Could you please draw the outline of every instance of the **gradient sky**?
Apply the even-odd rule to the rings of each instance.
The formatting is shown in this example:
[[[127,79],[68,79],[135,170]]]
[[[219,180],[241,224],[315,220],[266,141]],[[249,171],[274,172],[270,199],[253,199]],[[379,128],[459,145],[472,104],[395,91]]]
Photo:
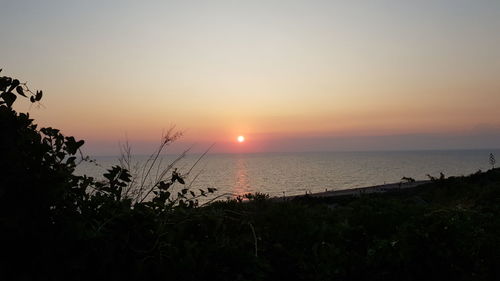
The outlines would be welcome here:
[[[163,131],[174,124],[186,132],[181,145],[195,143],[201,149],[211,142],[217,142],[214,152],[405,149],[478,148],[500,148],[500,0],[399,1],[235,1],[44,1],[0,0],[0,66],[4,74],[28,81],[31,88],[44,89],[45,97],[41,108],[29,108],[28,102],[16,105],[19,111],[29,110],[40,125],[61,128],[64,133],[85,139],[89,154],[112,154],[118,151],[118,142],[128,139],[139,154],[145,152],[157,143]],[[237,135],[246,135],[247,141],[243,144],[235,143]]]

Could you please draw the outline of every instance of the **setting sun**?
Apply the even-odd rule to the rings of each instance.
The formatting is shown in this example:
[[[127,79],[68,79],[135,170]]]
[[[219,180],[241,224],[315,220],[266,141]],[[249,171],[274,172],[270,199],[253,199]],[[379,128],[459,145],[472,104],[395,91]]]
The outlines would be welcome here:
[[[0,0],[0,88],[0,234],[11,243],[2,247],[1,280],[11,280],[22,274],[23,279],[65,281],[69,275],[82,280],[111,276],[118,280],[178,278],[182,280],[218,279],[273,280],[278,278],[308,280],[438,280],[447,275],[455,279],[500,281],[500,219],[500,172],[500,0],[387,0],[371,1],[309,0],[196,0],[116,1]]]

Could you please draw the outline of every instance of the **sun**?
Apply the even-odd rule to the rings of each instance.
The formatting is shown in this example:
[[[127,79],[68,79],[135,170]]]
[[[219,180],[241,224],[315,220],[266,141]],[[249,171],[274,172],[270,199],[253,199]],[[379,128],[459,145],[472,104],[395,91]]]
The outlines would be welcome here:
[[[243,143],[245,141],[245,137],[241,135],[237,137],[237,141],[240,143]]]

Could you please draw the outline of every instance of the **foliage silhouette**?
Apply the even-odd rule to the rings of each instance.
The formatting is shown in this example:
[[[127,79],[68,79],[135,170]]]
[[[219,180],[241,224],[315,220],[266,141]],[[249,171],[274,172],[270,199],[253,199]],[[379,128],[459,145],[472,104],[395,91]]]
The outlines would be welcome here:
[[[407,177],[405,176],[401,178],[401,180],[407,183],[413,183],[417,181],[413,178],[411,177]]]
[[[2,223],[0,230],[8,241],[22,242],[21,247],[13,246],[2,253],[13,264],[20,264],[27,255],[33,259],[22,272],[36,273],[47,265],[55,265],[66,255],[71,255],[63,249],[82,247],[77,241],[82,242],[98,237],[116,222],[131,216],[144,218],[151,223],[153,219],[176,208],[194,207],[198,204],[196,199],[216,191],[213,187],[196,193],[188,188],[183,188],[173,197],[167,190],[176,183],[185,184],[185,178],[175,168],[169,181],[162,179],[175,163],[174,161],[150,189],[143,180],[140,187],[154,192],[154,196],[149,200],[138,200],[129,194],[133,177],[128,170],[121,166],[114,166],[105,173],[102,181],[86,176],[78,176],[74,174],[77,164],[88,159],[81,154],[77,155],[85,141],[65,136],[58,130],[50,127],[38,129],[27,113],[18,113],[12,108],[17,99],[16,94],[33,102],[39,102],[42,97],[42,90],[32,93],[25,84],[21,84],[18,80],[5,76],[0,78],[0,87],[2,100],[0,104],[0,154],[2,158],[0,162],[0,218]],[[4,265],[1,272],[7,272],[15,276],[17,267]],[[158,152],[177,138],[166,136]],[[55,254],[49,254],[43,245],[51,245],[55,250]],[[27,254],[38,249],[41,255]],[[137,236],[143,236],[142,230],[137,229]],[[54,272],[61,272],[61,268],[53,268]],[[135,195],[141,196],[142,192]]]

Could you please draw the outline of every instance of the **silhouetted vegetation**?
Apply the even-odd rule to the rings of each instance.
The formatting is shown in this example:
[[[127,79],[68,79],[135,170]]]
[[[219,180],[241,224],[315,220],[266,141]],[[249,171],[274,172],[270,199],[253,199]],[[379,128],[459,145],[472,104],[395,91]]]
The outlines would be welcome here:
[[[38,129],[28,114],[17,113],[12,107],[16,99],[12,95],[24,96],[17,89],[20,83],[11,78],[0,77],[3,103],[0,107],[0,230],[2,241],[0,272],[2,280],[446,280],[500,280],[500,169],[494,169],[464,177],[430,177],[433,181],[417,188],[357,197],[314,198],[306,197],[290,201],[269,200],[266,194],[254,194],[227,201],[217,201],[205,207],[197,207],[196,198],[214,190],[191,191],[183,175],[172,166],[148,188],[123,165],[113,167],[106,172],[103,181],[74,174],[75,166],[85,158],[77,154],[84,142],[63,135],[59,130],[51,128]],[[28,98],[33,102],[39,102],[42,96],[36,93]],[[144,190],[139,194],[130,189],[131,184]],[[172,196],[174,185],[179,185],[180,190]],[[145,166],[145,175],[151,166]]]
[[[401,178],[401,181],[408,183],[413,183],[417,181],[413,178],[411,177],[405,177],[405,176]]]

